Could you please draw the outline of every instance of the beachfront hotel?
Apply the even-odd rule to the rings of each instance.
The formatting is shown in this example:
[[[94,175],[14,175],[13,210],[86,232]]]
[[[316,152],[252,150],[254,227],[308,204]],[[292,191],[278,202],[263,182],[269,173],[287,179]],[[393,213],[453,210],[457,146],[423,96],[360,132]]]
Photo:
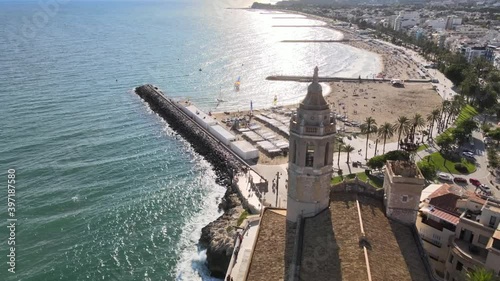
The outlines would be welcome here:
[[[247,226],[251,229],[239,241],[251,246],[242,250],[237,247],[225,280],[267,280],[433,280],[432,273],[415,226],[420,195],[424,186],[422,175],[414,163],[403,161],[387,163],[384,190],[376,190],[368,184],[358,181],[331,186],[330,181],[333,171],[331,153],[325,153],[333,147],[336,133],[335,121],[323,96],[316,68],[306,96],[290,120],[290,147],[288,169],[288,191],[287,209],[275,208],[264,208],[259,216]]]

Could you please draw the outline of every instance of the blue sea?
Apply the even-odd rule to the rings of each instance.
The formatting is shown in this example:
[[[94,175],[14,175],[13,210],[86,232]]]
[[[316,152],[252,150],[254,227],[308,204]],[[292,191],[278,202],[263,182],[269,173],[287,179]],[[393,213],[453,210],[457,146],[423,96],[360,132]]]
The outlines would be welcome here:
[[[59,280],[211,280],[205,266],[205,252],[196,246],[202,227],[219,216],[217,205],[225,190],[215,183],[215,176],[208,162],[194,152],[188,143],[179,137],[133,93],[133,87],[152,82],[174,98],[189,98],[203,109],[215,111],[248,109],[251,100],[255,108],[271,106],[275,94],[280,104],[294,104],[304,97],[307,84],[265,81],[265,77],[275,74],[312,75],[314,66],[319,65],[321,75],[359,76],[377,73],[381,66],[380,58],[370,53],[337,43],[324,44],[282,43],[284,39],[341,39],[342,33],[319,27],[272,27],[276,25],[318,25],[319,21],[304,19],[283,19],[284,15],[271,14],[261,11],[226,8],[248,6],[252,1],[226,0],[149,1],[99,1],[42,0],[37,1],[0,1],[0,173],[1,177],[0,232],[0,280],[46,281]],[[15,169],[16,266],[15,274],[8,272],[8,244],[7,185],[8,169]],[[233,84],[240,77],[241,91],[234,93]],[[216,100],[219,96],[228,101],[217,106]]]

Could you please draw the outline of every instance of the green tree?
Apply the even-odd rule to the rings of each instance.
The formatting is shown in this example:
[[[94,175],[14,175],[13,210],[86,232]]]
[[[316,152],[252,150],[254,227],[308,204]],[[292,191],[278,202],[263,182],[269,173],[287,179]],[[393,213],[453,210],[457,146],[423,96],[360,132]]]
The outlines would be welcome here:
[[[368,148],[368,143],[370,134],[373,133],[377,132],[377,124],[375,120],[371,117],[367,117],[365,120],[365,122],[360,126],[361,132],[362,134],[366,134],[366,143],[365,156],[365,160],[367,160]]]
[[[481,130],[485,133],[483,134],[488,134],[491,129],[492,126],[490,124],[486,123],[485,123],[481,125]]]
[[[395,124],[393,124],[393,129],[398,135],[398,150],[399,148],[402,135],[406,135],[409,132],[411,124],[410,125],[410,121],[407,117],[403,116],[400,116],[397,120]]]
[[[395,161],[397,160],[408,161],[410,158],[410,156],[408,152],[400,150],[392,150],[394,151],[390,151],[385,154],[384,153],[385,160],[391,160]]]
[[[477,122],[475,121],[471,118],[463,120],[462,120],[458,122],[457,121],[456,128],[460,128],[463,129],[464,133],[468,135],[471,135],[473,131],[478,129],[479,128]]]
[[[470,134],[467,133],[463,127],[455,127],[452,132],[452,136],[454,140],[454,142],[461,146],[462,145],[466,142],[470,135]]]
[[[447,118],[447,113],[448,115],[451,111],[451,101],[447,100],[444,100],[442,103],[441,113],[440,117],[438,121],[438,132],[442,132],[444,130],[445,126],[445,121]]]
[[[467,281],[498,281],[498,278],[495,277],[494,272],[487,269],[483,267],[474,267],[472,270],[468,270],[465,275]]]
[[[440,114],[440,110],[439,109],[435,109],[427,116],[427,120],[429,125],[429,132],[428,139],[431,138],[432,140],[432,133],[434,128],[434,124],[436,123],[438,119]]]
[[[384,155],[381,155],[373,157],[367,161],[367,166],[371,168],[372,169],[381,169],[385,164],[386,160]]]
[[[452,81],[455,85],[459,85],[464,79],[464,75],[462,71],[463,71],[463,66],[462,66],[458,64],[451,64],[450,66],[445,69],[444,73],[446,77]]]
[[[347,162],[346,162],[348,165],[349,170],[349,174],[351,173],[351,169],[349,164],[350,154],[352,152],[356,149],[355,148],[349,144],[345,145],[343,149],[345,150],[343,151],[347,153]]]
[[[422,161],[417,163],[417,165],[422,174],[426,179],[431,180],[435,178],[436,176],[437,169],[434,164],[427,161]]]
[[[339,143],[338,148],[338,163],[337,161],[338,167],[340,167],[340,163],[339,165],[340,159],[340,155],[344,148],[344,144],[343,143]]]
[[[492,130],[488,133],[488,137],[489,135],[493,140],[497,141],[497,145],[499,144],[500,140],[500,128],[495,128],[497,129]]]
[[[415,140],[415,135],[417,130],[423,128],[425,125],[425,121],[421,115],[422,114],[416,114],[414,115],[410,122],[411,122],[410,133],[410,138],[411,142],[414,142]]]
[[[393,137],[394,133],[393,125],[387,122],[386,122],[381,126],[379,127],[378,132],[378,136],[382,138],[383,138],[383,153],[381,154],[385,154],[385,151],[386,139],[389,138]]]
[[[440,148],[441,151],[445,151],[446,152],[450,150],[455,141],[452,135],[453,135],[453,131],[450,135],[449,133],[444,133],[440,135],[436,138],[436,143]]]

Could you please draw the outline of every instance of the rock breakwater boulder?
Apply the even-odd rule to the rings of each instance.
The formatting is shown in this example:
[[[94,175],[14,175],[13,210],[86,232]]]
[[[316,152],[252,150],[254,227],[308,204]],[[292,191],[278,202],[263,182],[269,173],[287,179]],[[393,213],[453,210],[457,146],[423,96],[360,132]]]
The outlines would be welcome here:
[[[158,88],[148,84],[136,88],[135,91],[142,99],[148,103],[151,109],[168,122],[170,127],[177,132],[185,139],[189,142],[196,152],[204,157],[213,167],[217,176],[216,182],[220,185],[227,187],[226,192],[218,208],[223,211],[222,215],[214,221],[210,223],[202,229],[202,234],[199,241],[200,246],[207,249],[207,265],[213,276],[223,278],[226,272],[233,252],[236,230],[234,227],[244,210],[232,182],[233,175],[243,169],[240,161],[231,153],[217,140],[212,137],[208,132],[197,125],[194,120],[182,112],[179,104],[163,95],[163,94]]]

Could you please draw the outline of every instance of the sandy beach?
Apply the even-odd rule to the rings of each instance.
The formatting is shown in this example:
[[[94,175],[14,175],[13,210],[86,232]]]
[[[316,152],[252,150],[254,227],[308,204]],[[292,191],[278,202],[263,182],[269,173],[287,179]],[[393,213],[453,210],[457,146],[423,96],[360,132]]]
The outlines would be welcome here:
[[[387,82],[383,83],[373,82],[351,83],[342,82],[331,84],[332,90],[326,99],[336,113],[347,116],[349,120],[362,124],[367,117],[373,117],[379,126],[386,122],[394,124],[399,116],[404,116],[411,118],[417,112],[425,118],[432,110],[440,107],[442,100],[438,93],[433,89],[431,83],[407,83],[404,88],[394,87]],[[359,128],[349,127],[346,126],[346,131],[359,131]],[[387,142],[398,140],[394,137]],[[338,121],[338,127],[344,123]],[[370,137],[376,140],[376,135]]]
[[[389,82],[362,81],[364,82],[337,82],[329,83],[329,92],[324,96],[333,112],[346,117],[350,121],[361,125],[368,116],[374,118],[378,126],[386,122],[394,124],[399,116],[413,117],[417,112],[425,118],[433,110],[441,107],[442,99],[430,83],[405,83],[403,87],[395,87]],[[388,79],[421,79],[422,73],[418,69],[417,64],[405,54],[403,50],[394,48],[388,45],[375,40],[362,40],[350,29],[328,27],[344,33],[345,38],[351,40],[342,43],[380,55],[383,64],[381,74]],[[254,110],[254,116],[261,114],[280,120],[286,120],[286,115],[297,108],[298,104],[291,104],[275,109]],[[259,163],[268,164],[282,164],[287,162],[287,157],[281,156],[271,157],[261,152]],[[240,111],[236,112],[213,113],[214,118],[220,120],[237,117],[241,118],[249,115],[249,111]],[[337,128],[341,131],[345,131],[345,135],[356,134],[360,132],[359,126],[350,126],[337,119]],[[267,125],[252,118],[252,124],[258,124],[264,131],[273,132]],[[391,138],[387,139],[387,143],[397,141],[397,134]],[[307,15],[309,18],[327,21],[323,18]],[[373,133],[370,137],[371,141],[377,139],[377,135]],[[304,82],[304,94],[307,90],[307,84]],[[279,136],[279,139],[287,140],[286,136]],[[237,135],[237,139],[243,139],[243,135]],[[361,77],[365,79],[374,77]],[[284,126],[288,124],[283,121]],[[274,133],[279,134],[275,129]]]

